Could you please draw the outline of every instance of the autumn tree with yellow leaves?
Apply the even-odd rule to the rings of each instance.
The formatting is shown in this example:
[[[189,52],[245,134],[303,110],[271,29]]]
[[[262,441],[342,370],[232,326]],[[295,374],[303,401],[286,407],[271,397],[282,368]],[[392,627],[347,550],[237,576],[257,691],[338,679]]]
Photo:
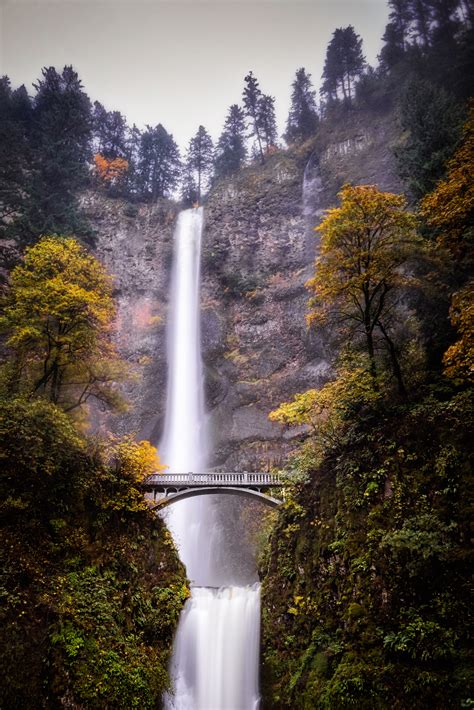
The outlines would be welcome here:
[[[382,350],[387,353],[400,395],[404,395],[406,390],[399,357],[399,348],[393,332],[393,325],[399,317],[397,310],[402,298],[403,289],[410,281],[407,265],[418,244],[415,228],[415,216],[406,210],[405,196],[383,192],[374,186],[355,186],[345,185],[339,193],[340,206],[327,211],[325,219],[316,229],[321,235],[320,253],[316,261],[315,276],[306,283],[311,292],[309,323],[331,323],[340,329],[351,343],[362,336],[369,361],[374,384],[376,383],[378,353]]]
[[[26,251],[23,261],[12,272],[10,289],[4,300],[0,327],[7,337],[7,344],[14,354],[3,375],[9,391],[44,397],[68,411],[75,410],[93,397],[104,405],[121,408],[124,403],[114,384],[126,376],[126,366],[118,356],[112,340],[112,322],[115,311],[112,295],[112,282],[101,263],[73,238],[45,237]]]
[[[323,457],[327,449],[337,444],[344,427],[344,423],[355,410],[361,406],[376,404],[383,396],[382,389],[374,389],[372,375],[355,363],[342,363],[337,370],[336,378],[324,385],[319,389],[310,389],[302,393],[295,394],[291,401],[280,404],[278,408],[270,412],[268,416],[271,421],[291,426],[306,426],[311,436],[312,452],[312,465]]]
[[[450,311],[451,322],[458,332],[458,340],[447,349],[444,355],[443,360],[446,375],[460,384],[474,382],[474,281],[453,295]]]
[[[438,246],[449,254],[458,287],[453,294],[450,309],[450,319],[459,337],[446,351],[443,358],[446,375],[458,383],[468,383],[474,381],[474,283],[469,280],[473,260],[474,230],[474,105],[470,111],[468,119],[464,127],[463,138],[452,158],[448,161],[446,177],[438,182],[434,190],[425,197],[421,204],[421,215],[432,232]]]

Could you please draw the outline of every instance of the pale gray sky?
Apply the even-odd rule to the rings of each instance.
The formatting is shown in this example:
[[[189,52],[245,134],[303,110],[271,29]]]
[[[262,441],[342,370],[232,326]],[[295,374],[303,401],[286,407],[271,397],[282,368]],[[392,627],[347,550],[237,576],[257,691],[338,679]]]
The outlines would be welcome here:
[[[289,104],[290,86],[297,68],[304,66],[319,87],[326,47],[335,28],[352,24],[363,38],[366,57],[370,63],[375,63],[388,15],[386,0],[193,0],[95,0],[0,0],[0,74],[8,74],[15,86],[25,82],[29,89],[43,66],[74,64],[91,99],[98,99],[109,109],[117,109],[139,125],[163,123],[183,147],[202,122],[216,139],[219,135],[228,106],[241,100],[244,75],[252,68],[262,90],[275,96],[280,132],[284,129]]]

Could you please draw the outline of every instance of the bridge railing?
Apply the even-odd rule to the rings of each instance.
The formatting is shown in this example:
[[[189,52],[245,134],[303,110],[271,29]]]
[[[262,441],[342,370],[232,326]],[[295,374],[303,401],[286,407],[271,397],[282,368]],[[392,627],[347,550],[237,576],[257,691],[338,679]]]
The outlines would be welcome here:
[[[146,485],[155,486],[173,485],[182,486],[197,486],[201,485],[206,486],[212,485],[225,486],[281,486],[282,484],[278,476],[265,472],[218,472],[198,473],[190,472],[188,473],[175,473],[153,474],[146,479]]]

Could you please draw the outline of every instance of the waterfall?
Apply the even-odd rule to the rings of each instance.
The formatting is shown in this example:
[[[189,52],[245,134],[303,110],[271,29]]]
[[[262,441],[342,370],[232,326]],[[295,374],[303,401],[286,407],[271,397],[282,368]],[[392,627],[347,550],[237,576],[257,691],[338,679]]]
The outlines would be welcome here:
[[[192,583],[192,594],[181,615],[174,646],[170,670],[174,690],[164,697],[166,710],[255,710],[259,705],[258,683],[259,626],[260,622],[260,591],[258,583],[252,586],[231,586],[220,569],[216,567],[217,549],[222,541],[212,496],[203,496],[174,503],[168,509],[167,520]],[[168,390],[164,433],[160,448],[160,456],[171,472],[201,472],[205,469],[209,453],[206,433],[200,337],[200,261],[203,208],[181,211],[176,225],[172,282],[170,318],[168,328]]]

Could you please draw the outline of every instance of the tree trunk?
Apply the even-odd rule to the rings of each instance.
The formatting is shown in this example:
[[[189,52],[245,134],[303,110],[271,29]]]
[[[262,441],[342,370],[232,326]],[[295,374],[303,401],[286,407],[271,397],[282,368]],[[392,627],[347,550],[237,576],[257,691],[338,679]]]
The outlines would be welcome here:
[[[407,394],[406,388],[404,384],[402,373],[395,346],[389,335],[380,321],[378,321],[377,324],[383,336],[385,342],[388,348],[393,373],[397,381],[398,389],[399,394],[404,398],[406,398]]]
[[[365,332],[367,348],[370,364],[370,373],[373,379],[374,389],[376,390],[378,389],[377,380],[377,371],[376,367],[374,347],[373,338],[373,334],[370,328],[368,329],[366,328]]]

